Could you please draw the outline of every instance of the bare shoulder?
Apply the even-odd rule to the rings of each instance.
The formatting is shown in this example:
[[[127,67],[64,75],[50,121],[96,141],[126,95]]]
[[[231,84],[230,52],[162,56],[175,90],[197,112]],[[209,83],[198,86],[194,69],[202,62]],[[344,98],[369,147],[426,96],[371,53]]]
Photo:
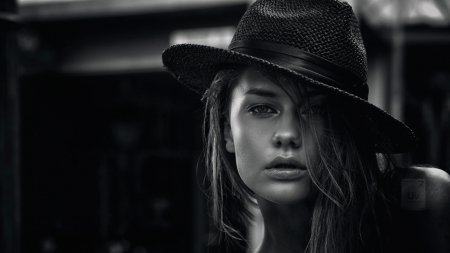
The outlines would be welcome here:
[[[413,167],[405,169],[400,169],[400,180],[408,182],[409,179],[417,184],[410,189],[406,193],[402,193],[402,204],[409,201],[413,202],[421,198],[420,194],[424,195],[421,200],[423,200],[424,208],[415,210],[402,209],[402,214],[403,226],[409,238],[408,242],[415,242],[418,248],[425,250],[416,252],[433,252],[437,253],[444,252],[450,252],[450,175],[441,169],[429,167],[419,167]],[[425,184],[423,189],[419,189],[420,184],[423,180]],[[402,192],[404,189],[402,184]],[[418,196],[418,198],[412,199]]]
[[[413,166],[407,169],[402,169],[401,176],[402,179],[424,179],[426,183],[426,200],[428,209],[437,209],[437,207],[445,208],[450,208],[450,205],[443,205],[441,204],[450,203],[450,175],[446,172],[438,168],[420,166],[420,167]]]
[[[402,175],[404,176],[419,177],[424,177],[430,180],[436,180],[436,182],[449,183],[450,183],[450,175],[446,172],[445,171],[438,168],[433,167],[421,166],[411,166],[411,167],[404,169],[402,169]]]

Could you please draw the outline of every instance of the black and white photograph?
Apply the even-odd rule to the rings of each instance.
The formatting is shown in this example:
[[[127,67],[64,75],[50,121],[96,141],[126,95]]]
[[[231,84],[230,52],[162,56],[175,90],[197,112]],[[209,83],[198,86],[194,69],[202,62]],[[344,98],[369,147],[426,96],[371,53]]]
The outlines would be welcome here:
[[[450,0],[0,0],[0,253],[450,253]]]

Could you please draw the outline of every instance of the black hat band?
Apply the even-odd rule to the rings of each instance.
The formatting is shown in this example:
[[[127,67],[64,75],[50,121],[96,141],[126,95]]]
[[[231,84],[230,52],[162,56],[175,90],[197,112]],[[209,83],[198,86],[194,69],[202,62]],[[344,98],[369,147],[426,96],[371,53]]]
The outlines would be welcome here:
[[[367,84],[350,71],[324,59],[294,47],[275,43],[258,41],[235,41],[229,45],[229,50],[238,52],[266,60],[273,63],[287,68],[316,80],[346,91],[363,99],[367,100],[369,90]]]

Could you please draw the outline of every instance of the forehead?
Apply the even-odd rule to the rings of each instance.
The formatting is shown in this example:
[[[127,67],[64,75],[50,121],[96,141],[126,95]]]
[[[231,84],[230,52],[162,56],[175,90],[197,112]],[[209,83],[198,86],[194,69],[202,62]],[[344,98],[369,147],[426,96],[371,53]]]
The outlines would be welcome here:
[[[297,94],[302,97],[310,97],[319,95],[323,95],[323,92],[308,86],[302,84],[298,81],[282,76],[274,77],[270,77],[253,68],[246,68],[237,80],[235,88],[235,93],[248,94],[258,95],[259,94],[264,94],[268,96],[272,93],[274,95],[271,97],[278,96],[287,96],[287,93],[292,94]]]

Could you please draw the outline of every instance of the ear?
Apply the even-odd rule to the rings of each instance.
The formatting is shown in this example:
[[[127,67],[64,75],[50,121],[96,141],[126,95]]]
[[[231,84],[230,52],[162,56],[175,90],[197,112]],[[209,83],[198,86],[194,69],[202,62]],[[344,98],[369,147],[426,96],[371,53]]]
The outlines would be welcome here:
[[[235,149],[234,142],[233,138],[230,124],[227,118],[224,122],[224,137],[226,150],[231,153],[235,153]]]

